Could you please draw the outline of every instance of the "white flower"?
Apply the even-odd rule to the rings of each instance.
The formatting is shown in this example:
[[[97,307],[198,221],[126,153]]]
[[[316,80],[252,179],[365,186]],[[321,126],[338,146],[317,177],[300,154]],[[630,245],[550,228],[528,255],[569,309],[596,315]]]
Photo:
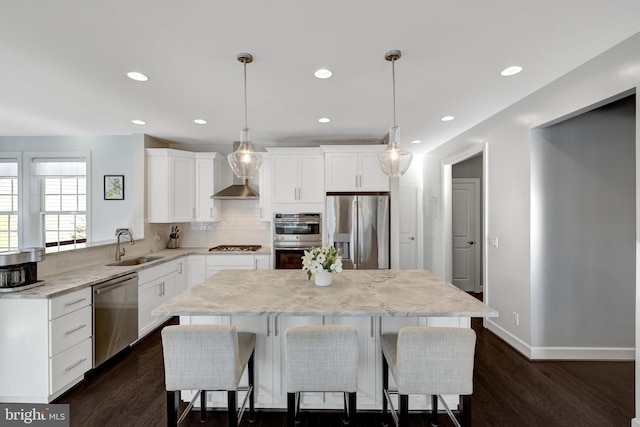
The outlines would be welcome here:
[[[307,275],[310,280],[312,274],[324,270],[340,273],[342,270],[342,261],[338,254],[337,250],[332,246],[326,245],[320,248],[311,248],[304,251],[304,255],[302,257],[302,269],[307,272]]]

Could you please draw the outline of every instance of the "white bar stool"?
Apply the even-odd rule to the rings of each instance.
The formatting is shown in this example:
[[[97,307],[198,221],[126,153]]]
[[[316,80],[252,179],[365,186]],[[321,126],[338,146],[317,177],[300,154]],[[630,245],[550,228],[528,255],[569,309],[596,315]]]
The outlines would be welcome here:
[[[252,422],[255,416],[254,405],[254,352],[256,337],[255,333],[237,332],[235,326],[229,325],[176,325],[165,327],[161,333],[162,337],[165,375],[165,384],[167,392],[167,426],[178,426],[192,408],[196,398],[200,395],[201,403],[201,421],[206,421],[206,391],[227,391],[229,427],[236,427],[244,411],[248,398],[250,407],[249,417]],[[179,390],[199,390],[195,397],[178,419],[180,395]],[[248,382],[247,393],[239,411],[237,405],[237,393],[240,380],[246,366],[248,371]]]
[[[355,426],[356,416],[356,408],[358,353],[358,336],[357,331],[354,327],[338,325],[325,325],[321,326],[304,326],[288,328],[285,334],[285,344],[286,362],[288,427],[294,427],[297,416],[299,412],[301,392],[343,392],[346,417],[344,423]]]
[[[439,398],[455,425],[460,427],[460,424],[440,395],[455,394],[460,395],[460,410],[463,426],[471,427],[471,400],[470,396],[473,392],[473,373],[476,335],[473,329],[436,327],[404,327],[396,334],[382,334],[381,341],[383,368],[383,418],[387,412],[387,402],[391,407],[391,411],[396,427],[408,427],[408,395],[413,394],[432,395],[431,425],[437,426],[437,403]],[[388,385],[390,367],[397,386],[397,391],[390,392]],[[399,415],[393,407],[390,396],[397,393],[399,397]]]

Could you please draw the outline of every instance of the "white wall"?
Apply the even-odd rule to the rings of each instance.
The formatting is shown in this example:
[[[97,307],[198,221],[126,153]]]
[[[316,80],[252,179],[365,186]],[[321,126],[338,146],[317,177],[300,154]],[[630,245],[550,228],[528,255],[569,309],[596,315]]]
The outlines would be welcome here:
[[[531,287],[530,259],[531,229],[530,214],[532,201],[530,175],[532,129],[576,114],[621,93],[636,89],[640,79],[640,34],[637,34],[520,101],[425,155],[424,169],[425,199],[433,195],[441,201],[443,196],[441,162],[449,156],[486,142],[487,148],[485,153],[487,170],[486,195],[487,210],[486,235],[499,237],[499,248],[487,248],[487,303],[499,311],[500,317],[489,321],[487,326],[528,356],[531,352],[532,330],[538,327],[536,320],[542,313],[533,311],[538,290]],[[441,250],[443,243],[438,226],[443,227],[443,218],[425,217],[425,224],[425,266],[440,274],[443,266]],[[638,243],[640,226],[640,196],[637,184],[636,192],[636,301],[639,297],[638,287],[640,247]],[[639,182],[640,122],[636,107],[636,182]],[[636,418],[640,418],[640,375],[636,369]],[[638,343],[640,318],[636,302],[635,337]],[[511,321],[511,315],[514,311],[519,313],[520,323],[517,327]],[[636,345],[636,362],[640,361],[640,355]]]
[[[137,180],[134,175],[134,164],[134,159],[140,156],[135,151],[136,146],[131,135],[121,136],[38,136],[0,137],[0,151],[91,151],[91,242],[111,242],[114,238],[116,227],[133,227],[138,237],[143,237],[143,221],[140,210],[136,201],[144,197]],[[103,200],[103,179],[104,175],[125,175],[125,200]]]

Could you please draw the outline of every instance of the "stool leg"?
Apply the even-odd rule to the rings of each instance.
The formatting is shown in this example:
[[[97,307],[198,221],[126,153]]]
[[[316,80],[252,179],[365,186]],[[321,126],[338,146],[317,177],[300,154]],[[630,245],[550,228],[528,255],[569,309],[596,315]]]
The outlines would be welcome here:
[[[178,414],[179,406],[179,391],[167,391],[166,397],[167,407],[167,427],[176,427],[177,425]]]
[[[383,353],[382,358],[382,407],[383,419],[386,415],[388,410],[388,403],[386,397],[385,392],[388,388],[389,376],[389,368],[388,363]]]
[[[237,410],[238,412],[237,403],[237,390],[227,391],[228,397],[228,411],[229,427],[237,427],[238,423],[238,417]]]
[[[356,422],[357,416],[356,418],[357,408],[357,393],[355,392],[349,392],[348,395],[349,402],[348,409],[349,407],[348,416],[348,424],[353,427],[356,427]]]
[[[201,422],[205,422],[207,420],[206,403],[206,392],[205,390],[201,390],[200,395],[200,405],[201,409],[200,418]]]
[[[408,410],[408,400],[409,396],[405,394],[398,394],[399,400],[399,427],[409,427]]]
[[[432,407],[430,420],[431,426],[435,426],[434,427],[438,425],[437,417],[438,409],[438,395],[432,395],[431,398],[432,403],[431,405]]]
[[[248,383],[251,390],[249,398],[249,404],[250,408],[249,415],[249,421],[254,423],[255,419],[255,415],[254,398],[255,394],[254,377],[254,359],[255,349],[251,355],[248,362]]]
[[[472,408],[471,399],[471,395],[466,395],[464,396],[460,396],[460,412],[461,414],[462,426],[467,427],[471,427],[471,406]]]
[[[296,395],[296,393],[287,393],[287,426],[290,427],[295,427]]]

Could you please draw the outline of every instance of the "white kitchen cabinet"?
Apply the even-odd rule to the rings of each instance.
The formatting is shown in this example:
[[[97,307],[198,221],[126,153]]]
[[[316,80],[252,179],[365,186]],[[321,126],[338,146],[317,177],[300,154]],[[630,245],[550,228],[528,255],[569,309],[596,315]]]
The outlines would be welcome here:
[[[223,156],[217,153],[195,153],[195,216],[194,220],[197,222],[218,222],[221,218],[221,201],[211,199],[211,196],[216,193],[221,189],[221,180],[222,162]]]
[[[195,162],[193,153],[177,150],[176,149],[147,149],[148,169],[147,181],[148,193],[148,219],[150,223],[190,222],[194,219],[195,199]]]
[[[147,148],[148,170],[147,180],[148,190],[148,218],[150,223],[211,222],[219,221],[221,214],[221,201],[212,200],[211,196],[221,188],[222,156],[216,153],[195,153],[171,149]]]
[[[263,162],[259,170],[259,217],[261,221],[271,222],[273,218],[272,201],[272,160],[268,153],[260,153],[263,157]]]
[[[212,277],[214,275],[223,270],[248,270],[271,269],[271,256],[268,254],[258,254],[249,253],[245,254],[224,254],[206,255],[206,278]]]
[[[7,403],[27,402],[34,403],[49,403],[83,379],[85,373],[93,367],[92,314],[92,289],[89,287],[49,299],[5,299],[0,301],[0,343],[0,401]]]
[[[143,270],[138,273],[138,339],[142,338],[161,324],[168,320],[169,316],[156,316],[151,314],[152,310],[159,305],[165,302],[177,294],[178,288],[178,281],[182,280],[182,264],[183,260],[176,260]]]
[[[324,210],[324,156],[319,148],[304,147],[298,148],[281,148],[267,147],[271,161],[271,170],[272,212],[320,212]]]
[[[272,265],[271,256],[268,254],[256,254],[255,257],[255,269],[258,270],[273,269]]]
[[[206,278],[206,255],[190,255],[187,259],[187,288],[190,288],[194,286],[203,282]]]
[[[355,151],[336,151],[326,152],[325,157],[325,189],[327,192],[336,191],[390,191],[390,186],[389,179],[382,171],[379,165],[377,157],[377,153],[383,150],[385,146],[377,147],[372,148],[368,147],[358,148],[358,151],[352,148],[350,149]]]

